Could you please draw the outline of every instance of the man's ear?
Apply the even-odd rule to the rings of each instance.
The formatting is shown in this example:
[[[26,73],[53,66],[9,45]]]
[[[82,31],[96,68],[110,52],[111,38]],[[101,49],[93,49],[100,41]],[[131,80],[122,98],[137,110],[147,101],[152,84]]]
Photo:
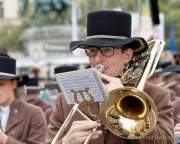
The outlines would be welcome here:
[[[131,48],[127,48],[129,49],[125,50],[123,54],[124,54],[124,63],[126,64],[132,59],[133,55],[133,50]]]
[[[16,80],[12,80],[12,85],[14,91],[17,87],[17,81]]]

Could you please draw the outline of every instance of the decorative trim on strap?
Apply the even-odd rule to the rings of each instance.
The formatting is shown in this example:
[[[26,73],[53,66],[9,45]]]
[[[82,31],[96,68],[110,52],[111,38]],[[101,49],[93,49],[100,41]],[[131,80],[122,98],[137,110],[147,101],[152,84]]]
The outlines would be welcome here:
[[[104,35],[93,35],[91,36],[87,36],[86,39],[99,38],[107,38],[112,39],[110,38],[115,39],[127,39],[129,37],[122,36],[118,36]]]
[[[145,48],[145,46],[142,40],[139,39],[138,42],[139,40],[140,46],[138,48],[134,49],[134,51],[135,53],[140,51]]]
[[[13,74],[0,72],[0,75],[8,76],[12,76],[15,77],[17,75]]]

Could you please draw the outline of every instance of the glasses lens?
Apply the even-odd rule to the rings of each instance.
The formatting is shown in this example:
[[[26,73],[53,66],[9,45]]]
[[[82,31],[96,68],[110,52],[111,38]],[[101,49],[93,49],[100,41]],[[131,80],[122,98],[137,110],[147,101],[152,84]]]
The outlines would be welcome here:
[[[98,49],[96,48],[91,47],[93,48],[86,48],[85,51],[86,55],[91,57],[96,56]]]
[[[103,56],[107,56],[108,57],[113,55],[114,53],[114,48],[112,47],[101,47],[100,49],[101,53]]]
[[[102,55],[108,57],[112,56],[114,53],[114,49],[116,48],[112,47],[102,47],[96,48],[98,47],[87,47],[89,48],[85,48],[85,54],[90,57],[93,57],[97,55],[98,51],[99,50],[101,54]]]

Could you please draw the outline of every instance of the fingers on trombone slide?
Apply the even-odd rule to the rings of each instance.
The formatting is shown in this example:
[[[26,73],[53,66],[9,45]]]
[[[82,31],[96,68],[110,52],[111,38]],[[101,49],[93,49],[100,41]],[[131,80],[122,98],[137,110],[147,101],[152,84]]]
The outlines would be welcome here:
[[[107,92],[110,91],[114,90],[114,89],[123,87],[123,85],[120,79],[121,78],[117,78],[110,76],[109,76],[105,74],[100,74],[100,75],[102,79],[102,82],[104,80],[108,82],[107,84],[102,83],[103,86]]]
[[[88,120],[85,120],[81,121],[74,121],[71,127],[73,129],[78,130],[76,129],[85,131],[88,130],[92,130],[94,128],[101,126],[101,124],[99,122],[95,121]]]

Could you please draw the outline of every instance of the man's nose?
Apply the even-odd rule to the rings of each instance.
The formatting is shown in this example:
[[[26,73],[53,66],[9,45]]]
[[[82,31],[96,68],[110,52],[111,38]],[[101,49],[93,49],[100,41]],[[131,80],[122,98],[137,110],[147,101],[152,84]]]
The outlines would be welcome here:
[[[103,56],[100,51],[97,51],[97,53],[95,57],[94,56],[94,60],[98,63],[103,61]]]

